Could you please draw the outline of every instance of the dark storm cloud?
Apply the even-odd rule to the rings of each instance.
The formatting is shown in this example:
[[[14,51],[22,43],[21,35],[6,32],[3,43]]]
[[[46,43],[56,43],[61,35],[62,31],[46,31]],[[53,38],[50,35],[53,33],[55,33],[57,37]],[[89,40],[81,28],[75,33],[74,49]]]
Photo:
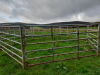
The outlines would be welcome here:
[[[80,20],[81,17],[85,22],[85,20],[94,21],[99,20],[100,18],[99,19],[100,15],[99,17],[100,11],[100,0],[0,0],[0,2],[3,6],[4,7],[0,8],[0,12],[3,12],[4,15],[4,13],[8,15],[9,15],[10,19],[11,17],[15,18],[19,18],[19,17],[23,20],[21,21],[28,22],[41,23],[45,23],[58,21],[62,21],[77,20],[75,19]],[[96,19],[93,19],[93,17],[96,17]],[[4,5],[2,4],[6,4],[6,6]]]

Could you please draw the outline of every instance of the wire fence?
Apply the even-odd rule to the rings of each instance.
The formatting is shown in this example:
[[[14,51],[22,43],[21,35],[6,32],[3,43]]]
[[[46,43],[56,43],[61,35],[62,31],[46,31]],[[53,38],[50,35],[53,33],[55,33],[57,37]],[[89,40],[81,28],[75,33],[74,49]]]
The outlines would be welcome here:
[[[65,24],[55,25],[51,24],[53,25],[44,24],[46,25],[40,24],[42,25],[19,23],[2,23],[0,26],[0,49],[3,51],[17,62],[22,65],[24,69],[26,69],[30,66],[31,66],[48,63],[60,61],[65,60],[75,59],[80,58],[94,56],[98,56],[100,52],[100,28],[99,24],[94,23],[84,24]]]

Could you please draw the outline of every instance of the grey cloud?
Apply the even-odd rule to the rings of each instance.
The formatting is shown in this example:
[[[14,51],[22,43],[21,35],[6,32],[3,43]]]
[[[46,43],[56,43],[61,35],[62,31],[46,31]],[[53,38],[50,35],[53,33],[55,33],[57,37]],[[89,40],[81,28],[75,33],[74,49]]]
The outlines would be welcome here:
[[[6,22],[11,22],[7,19],[2,17],[0,17],[0,21],[1,23]]]
[[[96,6],[98,7],[94,7],[94,9],[90,9],[86,11],[85,10],[85,14],[84,12],[85,16],[92,17],[99,16],[100,14],[100,6]]]
[[[9,3],[10,3],[14,0],[0,0],[0,2]]]
[[[11,5],[7,3],[1,1],[0,4],[0,13],[11,14],[11,8],[10,10]]]
[[[5,1],[1,0],[3,1],[0,0],[0,2],[6,3],[6,4],[10,6],[6,7],[4,6],[2,7],[6,10],[6,8],[11,8],[6,11],[3,11],[2,9],[2,12],[9,12],[9,16],[15,18],[19,17],[22,18],[22,21],[27,22],[27,21],[36,23],[40,22],[38,23],[45,23],[59,21],[65,21],[69,20],[68,21],[74,16],[78,17],[77,16],[77,15],[83,13],[87,18],[89,17],[93,18],[91,17],[98,16],[100,13],[100,0],[3,0]],[[86,21],[86,18],[84,19],[83,15],[82,17],[84,21],[85,19]],[[92,18],[92,21],[95,21],[95,19],[93,20]],[[99,17],[98,19],[100,19]]]
[[[100,4],[100,0],[73,0],[75,1],[71,0],[49,0],[51,1],[43,0],[40,1],[40,0],[35,1],[37,0],[33,1],[35,0],[29,0],[31,1],[26,1],[27,5],[26,4],[27,7],[26,8],[31,12],[27,12],[32,15],[33,13],[33,16],[29,16],[28,14],[24,15],[26,17],[30,19],[33,19],[33,17],[36,18],[46,20],[54,20],[60,18],[62,18],[67,17],[65,18],[69,17],[68,18],[72,16],[72,15],[76,15],[80,13],[84,12],[97,6]]]

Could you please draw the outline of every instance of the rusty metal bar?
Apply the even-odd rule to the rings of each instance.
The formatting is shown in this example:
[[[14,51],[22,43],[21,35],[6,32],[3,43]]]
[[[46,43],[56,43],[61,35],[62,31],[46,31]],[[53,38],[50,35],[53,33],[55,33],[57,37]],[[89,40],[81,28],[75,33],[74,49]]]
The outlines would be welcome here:
[[[44,39],[42,38],[35,38],[33,39],[27,40],[25,41],[37,40]],[[73,40],[76,39],[77,40],[75,37],[69,37],[72,39],[73,38]],[[66,37],[67,39],[67,36],[60,36],[60,39],[62,37]],[[79,40],[83,40],[82,39],[84,40],[87,38],[83,38]],[[52,39],[50,38],[46,37],[48,38],[44,38],[47,39]],[[96,39],[95,36],[94,39]],[[58,36],[58,38],[59,38],[59,37]],[[98,38],[98,37],[97,36],[97,38]],[[90,39],[91,39],[91,38],[90,37]],[[69,38],[69,40],[70,40],[70,39]],[[59,40],[58,39],[58,41],[59,41]]]
[[[43,64],[55,62],[67,60],[73,59],[77,59],[77,57],[73,58],[70,58],[58,60],[45,62],[34,64],[30,64],[28,65],[29,67],[32,66]],[[93,56],[97,56],[97,54],[93,54],[93,55],[82,56],[78,57],[81,58]]]
[[[36,57],[32,58],[28,58],[28,60],[36,59],[40,58],[51,57],[52,57],[52,55],[48,55],[46,56]],[[64,53],[58,54],[54,54],[54,56],[64,55],[71,54],[78,53],[78,52],[70,52],[68,53]],[[84,52],[88,52],[93,51],[98,49],[92,49],[94,50],[90,50],[78,51],[80,52],[79,53]]]
[[[52,50],[52,48],[48,48],[50,49],[43,49],[37,50],[25,51],[28,53],[32,52],[41,51]],[[77,45],[75,46],[71,46],[61,47],[57,47],[53,49],[57,49],[68,48],[77,47]],[[93,44],[87,44],[83,45],[78,45],[81,46],[86,46],[95,45]],[[97,44],[96,42],[95,44]]]
[[[32,45],[41,44],[50,43],[61,42],[72,41],[76,41],[78,39],[72,39],[68,40],[63,40],[53,41],[43,42],[33,43],[25,44],[28,45]]]
[[[31,35],[26,35],[26,37],[40,37],[47,36],[51,36],[51,34],[47,34],[43,35],[33,35],[35,36]],[[66,35],[77,34],[77,32],[72,32],[74,33],[66,33],[56,34],[52,34],[55,35]],[[99,31],[94,31],[96,32],[81,32],[78,34],[87,33],[97,33]]]
[[[77,41],[77,39],[71,39],[67,40],[63,40],[53,41],[43,42],[33,43],[25,44],[27,45],[31,45],[42,44],[49,43],[62,42],[73,41]],[[84,40],[91,39],[95,39],[99,37],[95,37],[93,38],[79,38],[79,40]]]

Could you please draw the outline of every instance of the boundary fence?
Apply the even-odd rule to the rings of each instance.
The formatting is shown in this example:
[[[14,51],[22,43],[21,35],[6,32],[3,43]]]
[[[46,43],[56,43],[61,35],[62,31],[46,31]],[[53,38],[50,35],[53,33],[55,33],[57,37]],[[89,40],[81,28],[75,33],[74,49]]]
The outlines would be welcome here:
[[[48,63],[60,61],[65,60],[75,59],[80,58],[94,56],[96,56],[100,54],[100,24],[95,23],[79,24],[61,24],[57,25],[53,24],[35,24],[17,23],[4,23],[0,24],[0,49],[3,51],[17,62],[22,65],[24,69],[26,69],[30,66],[31,66]],[[58,56],[66,55],[70,55],[72,54],[76,54],[76,56],[67,58],[67,56],[63,59],[64,58],[58,59],[59,58]],[[48,60],[50,56],[51,57],[51,61],[45,61],[47,62],[42,61],[42,58],[48,58]],[[84,52],[92,52],[92,54],[82,55],[80,54]],[[36,62],[33,61],[35,60],[39,59],[40,59],[39,64],[36,60]],[[69,49],[75,49],[75,51],[70,51],[68,52]],[[71,46],[66,43],[71,42],[72,45]],[[39,48],[35,48],[35,45],[39,45]],[[59,53],[56,52],[61,50],[62,51],[63,49],[63,52]],[[48,46],[50,48],[45,47],[46,45],[50,45],[50,47]],[[59,43],[63,43],[63,45],[55,45],[57,44],[61,44]],[[30,47],[34,48],[32,49],[34,50],[30,50]],[[48,52],[50,53],[43,53],[44,51]],[[34,56],[38,54],[41,56]],[[35,63],[33,65],[32,61],[33,62]],[[40,46],[44,46],[43,48]],[[84,42],[84,44],[81,43]],[[81,41],[82,40],[84,41]]]

